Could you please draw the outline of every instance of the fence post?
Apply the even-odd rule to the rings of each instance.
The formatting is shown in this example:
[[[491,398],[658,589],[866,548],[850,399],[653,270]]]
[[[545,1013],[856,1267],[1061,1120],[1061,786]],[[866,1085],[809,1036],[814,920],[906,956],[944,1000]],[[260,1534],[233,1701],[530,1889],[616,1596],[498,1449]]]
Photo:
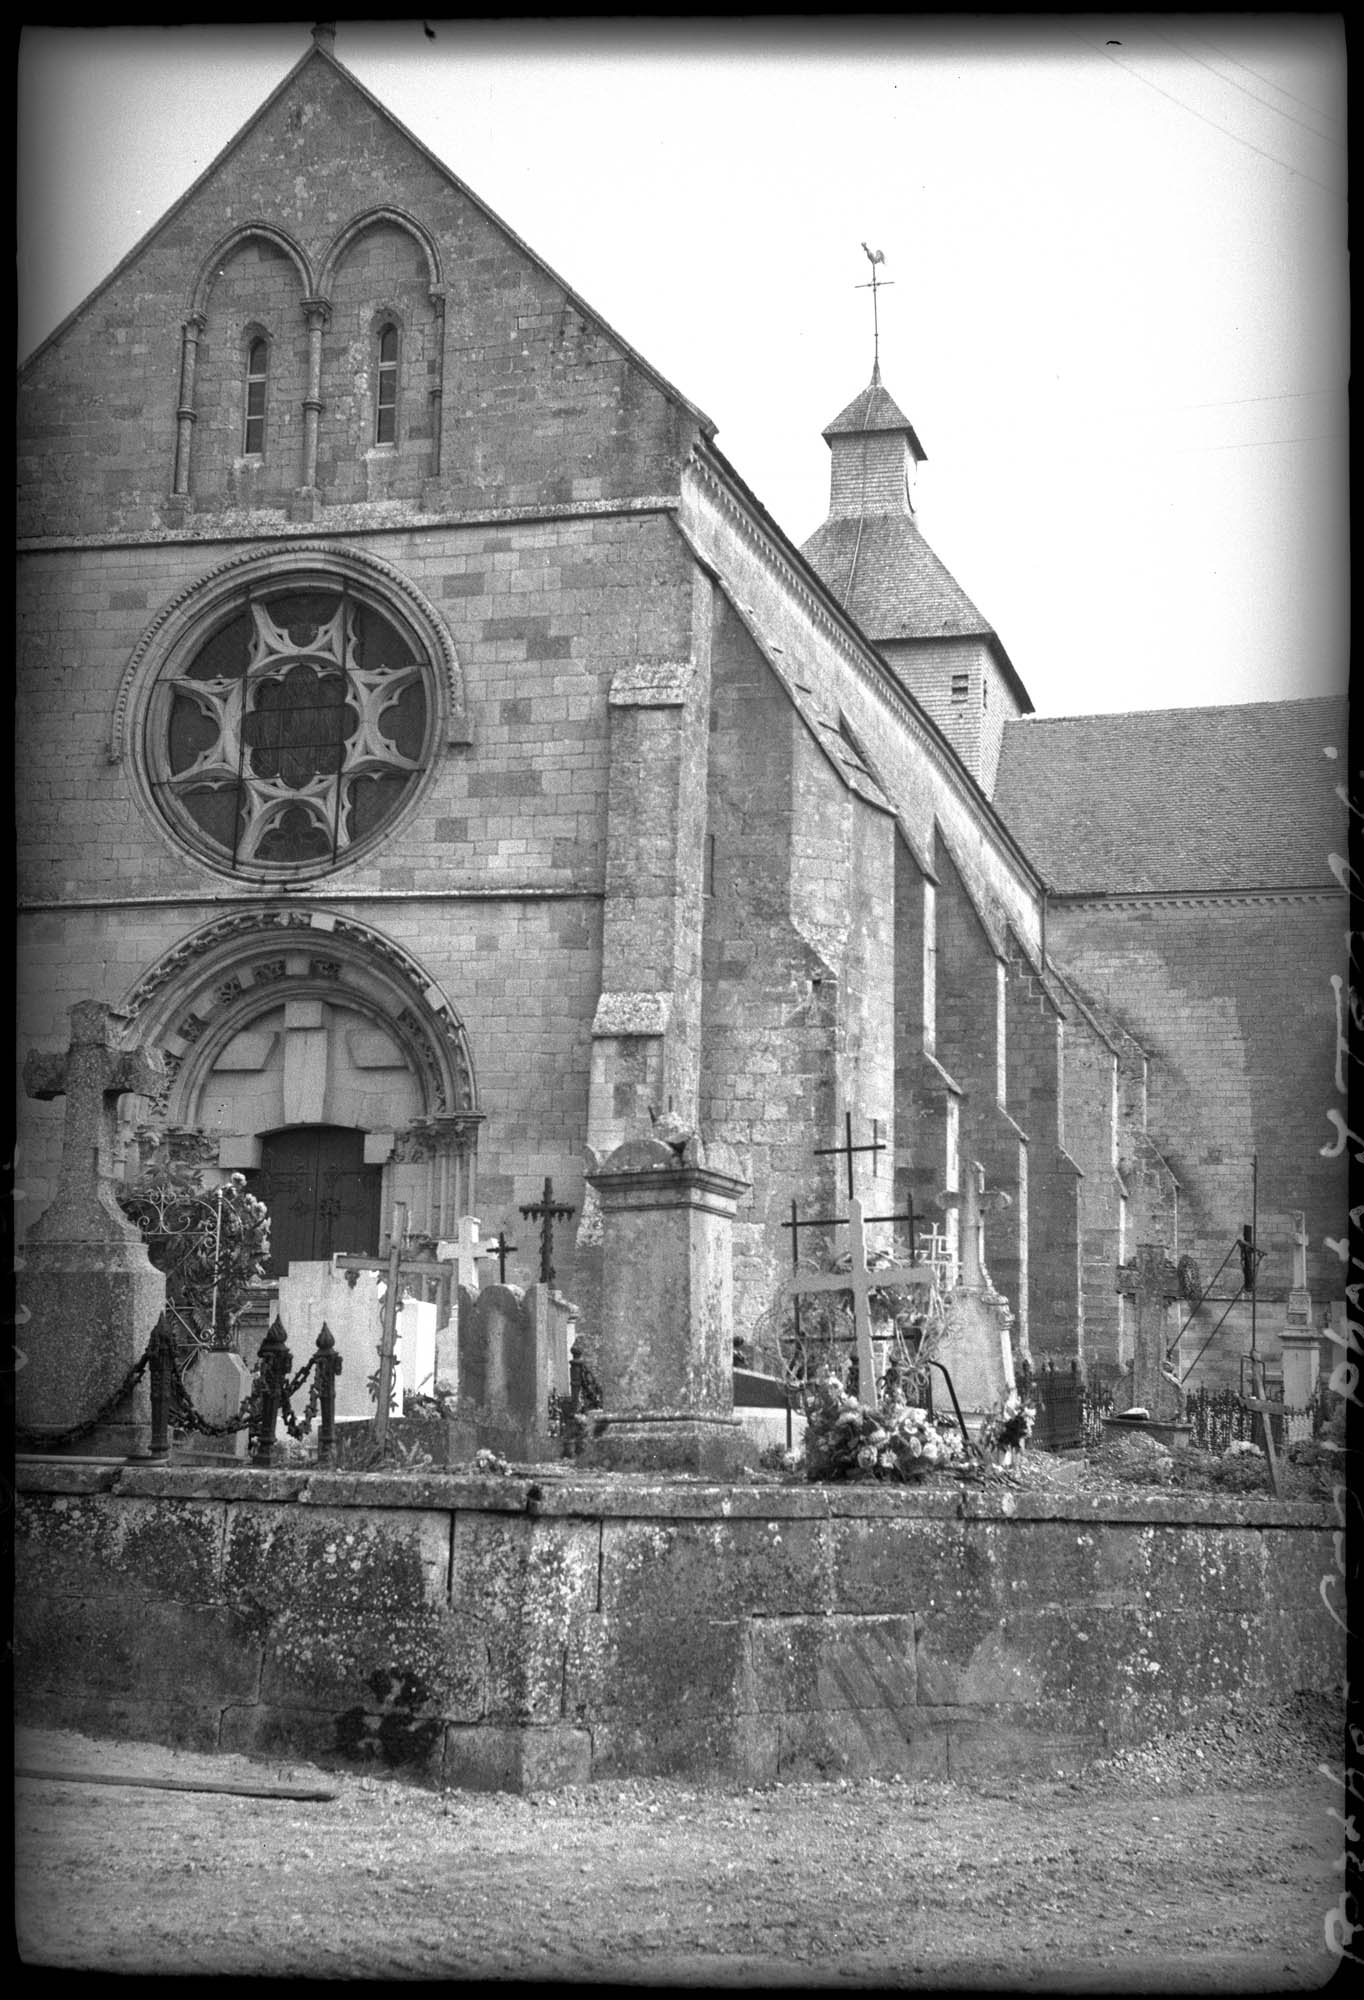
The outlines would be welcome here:
[[[151,1356],[149,1364],[150,1380],[151,1430],[149,1452],[152,1459],[166,1459],[169,1455],[169,1426],[170,1378],[174,1365],[174,1344],[163,1312],[158,1318],[150,1339]]]
[[[257,1364],[261,1389],[260,1430],[252,1462],[255,1467],[268,1468],[271,1464],[275,1433],[283,1391],[292,1367],[292,1355],[286,1344],[286,1335],[281,1321],[277,1317],[269,1329],[259,1351]]]
[[[319,1410],[319,1431],[318,1464],[329,1466],[335,1464],[336,1450],[335,1417],[336,1381],[343,1369],[343,1358],[335,1352],[335,1339],[324,1320],[317,1339],[314,1372],[318,1388]]]

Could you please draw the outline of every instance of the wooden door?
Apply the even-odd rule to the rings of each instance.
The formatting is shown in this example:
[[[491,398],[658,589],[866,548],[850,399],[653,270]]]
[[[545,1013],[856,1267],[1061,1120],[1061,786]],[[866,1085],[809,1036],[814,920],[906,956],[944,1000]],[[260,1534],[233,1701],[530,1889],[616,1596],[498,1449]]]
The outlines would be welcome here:
[[[363,1161],[364,1135],[355,1129],[304,1125],[264,1136],[261,1167],[247,1177],[253,1193],[267,1205],[271,1216],[271,1276],[285,1275],[292,1261],[327,1261],[336,1251],[364,1255],[378,1254],[382,1167]]]

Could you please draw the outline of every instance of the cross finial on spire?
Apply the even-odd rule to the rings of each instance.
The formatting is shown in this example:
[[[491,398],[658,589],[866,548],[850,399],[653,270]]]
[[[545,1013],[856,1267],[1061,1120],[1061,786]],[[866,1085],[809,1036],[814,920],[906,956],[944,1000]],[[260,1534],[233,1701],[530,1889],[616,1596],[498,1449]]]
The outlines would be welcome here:
[[[315,44],[329,53],[333,53],[336,39],[336,24],[332,22],[320,22],[313,25],[311,33]]]
[[[856,288],[872,290],[874,343],[874,353],[872,381],[876,383],[880,382],[879,365],[879,328],[878,291],[880,287],[895,282],[878,278],[878,267],[885,262],[884,252],[879,249],[873,250],[864,240],[861,246],[872,267],[870,285]]]

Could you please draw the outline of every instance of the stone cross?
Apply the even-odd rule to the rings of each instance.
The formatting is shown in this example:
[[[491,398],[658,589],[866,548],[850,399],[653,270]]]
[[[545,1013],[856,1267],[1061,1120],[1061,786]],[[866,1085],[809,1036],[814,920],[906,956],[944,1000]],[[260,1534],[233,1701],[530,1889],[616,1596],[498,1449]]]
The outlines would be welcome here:
[[[985,1262],[984,1232],[986,1214],[1012,1205],[1010,1195],[1003,1189],[986,1190],[984,1167],[978,1162],[972,1162],[967,1170],[965,1187],[962,1191],[946,1190],[938,1198],[938,1206],[946,1211],[956,1207],[959,1212],[958,1283],[960,1287],[973,1290],[993,1290]]]
[[[1175,1422],[1182,1420],[1184,1401],[1176,1369],[1168,1358],[1179,1346],[1166,1340],[1169,1308],[1179,1297],[1177,1270],[1160,1245],[1139,1245],[1136,1258],[1118,1271],[1117,1291],[1135,1301],[1136,1317],[1132,1371],[1132,1407],[1146,1409],[1152,1421]]]
[[[876,1371],[871,1330],[870,1293],[888,1286],[912,1286],[928,1294],[933,1288],[932,1267],[921,1264],[895,1264],[872,1269],[867,1265],[863,1213],[860,1201],[855,1196],[848,1202],[851,1261],[850,1271],[795,1275],[786,1283],[786,1296],[837,1292],[852,1293],[860,1400],[874,1406],[876,1391]]]
[[[141,1233],[116,1203],[112,1177],[117,1099],[126,1092],[153,1093],[164,1079],[164,1066],[154,1050],[120,1048],[115,1034],[120,1017],[102,1003],[87,1001],[71,1008],[71,1043],[65,1055],[31,1053],[24,1066],[27,1093],[43,1100],[65,1097],[62,1161],[55,1198],[28,1232],[20,1264],[17,1304],[25,1332],[17,1369],[15,1414],[21,1430],[54,1449],[118,1456],[145,1451],[150,1433],[150,1406],[146,1379],[119,1395],[165,1306],[165,1280],[150,1262]]]
[[[33,1233],[71,1240],[141,1240],[135,1226],[123,1216],[107,1187],[113,1172],[118,1097],[131,1092],[152,1094],[164,1080],[164,1065],[159,1053],[150,1048],[124,1049],[116,1040],[117,1013],[99,1001],[84,1001],[70,1009],[71,1042],[65,1055],[31,1051],[24,1065],[26,1093],[41,1100],[66,1099],[60,1174],[56,1197]]]
[[[1307,1256],[1310,1241],[1304,1212],[1294,1212],[1293,1257],[1293,1274],[1287,1309],[1287,1322],[1290,1328],[1308,1328],[1311,1323],[1311,1298],[1308,1285]]]
[[[496,1253],[494,1246],[484,1246],[480,1240],[480,1223],[478,1218],[470,1216],[459,1217],[457,1240],[453,1242],[442,1240],[436,1245],[436,1256],[442,1263],[454,1262],[458,1286],[476,1293],[480,1288],[480,1264]]]

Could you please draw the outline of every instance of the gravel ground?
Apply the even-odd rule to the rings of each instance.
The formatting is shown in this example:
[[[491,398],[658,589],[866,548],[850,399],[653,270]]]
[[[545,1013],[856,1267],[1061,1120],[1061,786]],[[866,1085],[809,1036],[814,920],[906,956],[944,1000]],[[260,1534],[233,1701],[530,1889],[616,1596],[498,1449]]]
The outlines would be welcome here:
[[[1249,1992],[1317,1989],[1338,1965],[1327,1938],[1343,1885],[1339,1711],[1328,1700],[1302,1700],[1130,1751],[1075,1778],[975,1783],[868,1781],[709,1791],[662,1780],[599,1784],[531,1797],[425,1792],[377,1779],[51,1733],[21,1733],[18,1769],[71,1775],[17,1778],[17,1934],[25,1965],[108,1973],[751,1987],[857,1986],[1044,1992]],[[316,1786],[332,1795],[317,1802],[152,1788],[161,1779]],[[137,1781],[122,1786],[89,1782],[99,1772]]]

